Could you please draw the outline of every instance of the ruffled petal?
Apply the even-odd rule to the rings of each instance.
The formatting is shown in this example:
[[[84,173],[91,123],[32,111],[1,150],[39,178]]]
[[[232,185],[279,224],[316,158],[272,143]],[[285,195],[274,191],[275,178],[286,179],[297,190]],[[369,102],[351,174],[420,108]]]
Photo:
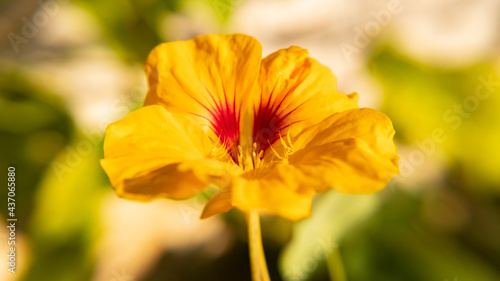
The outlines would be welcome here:
[[[325,191],[329,188],[346,193],[371,193],[384,188],[389,180],[398,173],[398,158],[393,138],[395,132],[389,118],[381,112],[371,109],[364,108],[350,110],[335,114],[319,123],[301,132],[292,143],[296,152],[289,157],[289,163],[295,170],[289,174],[297,180],[309,181],[308,187],[319,192]]]
[[[232,204],[244,211],[252,209],[258,210],[260,214],[277,215],[295,221],[310,216],[312,198],[314,195],[314,191],[302,188],[304,181],[298,181],[289,175],[287,166],[286,165],[279,169],[275,169],[270,173],[262,177],[241,177],[233,184],[232,191]]]
[[[209,158],[213,145],[197,122],[187,117],[171,113],[160,106],[147,106],[132,112],[124,118],[108,126],[105,137],[104,150],[104,157],[101,161],[101,165],[107,174],[113,187],[118,195],[127,199],[140,200],[148,200],[162,196],[177,199],[187,198],[203,190],[215,179],[227,176],[228,164]]]
[[[330,69],[309,56],[308,51],[299,47],[293,46],[287,49],[280,50],[263,59],[259,77],[260,95],[256,96],[254,102],[253,142],[257,143],[258,150],[265,150],[283,135],[287,133],[291,125],[294,132],[298,132],[302,129],[314,124],[335,113],[358,107],[358,97],[356,93],[349,95],[343,94],[337,90],[336,78]]]
[[[207,35],[199,36],[187,41],[179,41],[161,44],[150,53],[144,67],[148,79],[149,91],[145,101],[145,105],[159,104],[171,111],[189,114],[199,117],[198,121],[209,126],[220,141],[225,144],[232,156],[236,160],[236,147],[239,143],[240,133],[240,117],[245,108],[249,96],[255,90],[260,64],[262,52],[260,43],[253,37],[241,34],[232,34],[228,35]]]

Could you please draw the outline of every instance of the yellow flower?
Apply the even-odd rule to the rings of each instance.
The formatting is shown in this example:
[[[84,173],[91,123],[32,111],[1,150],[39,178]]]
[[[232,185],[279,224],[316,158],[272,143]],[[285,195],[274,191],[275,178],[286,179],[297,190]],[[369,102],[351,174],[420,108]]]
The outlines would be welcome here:
[[[389,117],[375,110],[357,107],[357,93],[346,95],[336,90],[336,78],[328,68],[309,56],[307,50],[295,46],[280,50],[262,59],[261,44],[252,37],[242,34],[198,36],[190,40],[160,44],[150,53],[144,66],[149,86],[144,107],[108,126],[105,137],[103,166],[118,196],[134,200],[148,200],[160,197],[184,199],[202,191],[210,185],[218,187],[221,191],[210,199],[203,210],[202,219],[236,207],[244,211],[256,210],[260,213],[278,215],[292,220],[296,220],[309,216],[312,197],[331,189],[346,193],[371,193],[384,188],[388,181],[398,172],[396,148],[393,140],[394,130]]]

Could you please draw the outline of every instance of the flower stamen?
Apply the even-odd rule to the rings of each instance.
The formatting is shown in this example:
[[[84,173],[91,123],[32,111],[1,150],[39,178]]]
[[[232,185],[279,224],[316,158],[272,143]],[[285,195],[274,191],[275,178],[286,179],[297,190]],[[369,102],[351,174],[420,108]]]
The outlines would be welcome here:
[[[226,142],[225,140],[222,144],[220,141],[221,141],[221,135],[219,135],[217,139],[214,143],[211,151],[210,158],[216,159],[225,162],[233,158],[231,158],[226,149]]]
[[[269,146],[276,157],[277,158],[282,161],[288,161],[289,156],[293,154],[294,150],[293,144],[290,137],[290,130],[288,130],[286,137],[286,141],[281,134],[281,132],[278,132],[279,138],[281,143],[283,147],[283,153],[282,155],[277,152],[269,141],[268,140]]]
[[[269,141],[268,139],[269,146],[276,157],[277,158],[284,161],[285,160],[287,160],[283,157],[285,156],[282,156],[274,149],[272,145]]]
[[[282,144],[284,148],[284,154],[286,155],[285,158],[288,158],[294,151],[293,144],[290,138],[290,130],[288,130],[286,137],[287,137],[287,141],[282,137],[281,132],[277,132],[279,133],[280,141]]]
[[[238,155],[237,153],[238,165],[243,171],[255,170],[264,167],[263,157],[265,151],[261,150],[257,153],[258,149],[257,143],[253,143],[251,150],[249,149],[245,149],[240,145],[238,145],[237,149]]]

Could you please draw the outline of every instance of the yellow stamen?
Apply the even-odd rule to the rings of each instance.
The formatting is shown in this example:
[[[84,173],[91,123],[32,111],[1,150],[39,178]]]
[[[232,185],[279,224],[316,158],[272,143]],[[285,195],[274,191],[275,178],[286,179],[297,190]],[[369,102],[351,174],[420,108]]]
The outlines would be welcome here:
[[[258,155],[259,159],[263,159],[262,158],[264,154],[264,150],[261,150]]]
[[[294,151],[293,144],[289,135],[290,129],[287,133],[287,140],[286,140],[282,137],[281,132],[277,132],[279,133],[280,141],[283,147],[283,155],[281,155],[277,152],[276,151],[269,141],[268,142],[270,146],[271,149],[277,158],[283,161],[287,161],[290,155],[292,155]]]
[[[268,141],[269,144],[271,149],[277,158],[281,160],[287,160],[285,159],[281,156],[276,151],[273,147],[271,143]]]
[[[218,136],[217,141],[215,141],[211,151],[210,159],[211,158],[217,159],[221,161],[225,161],[228,160],[229,156],[226,152],[225,145],[225,143],[220,143],[220,136]]]
[[[283,147],[283,152],[279,153],[268,140],[269,146],[271,150],[275,157],[269,162],[265,163],[264,160],[264,150],[258,150],[258,143],[253,143],[251,147],[244,148],[240,145],[238,145],[237,150],[237,158],[238,164],[243,171],[256,170],[271,165],[277,161],[280,162],[280,161],[287,162],[289,157],[294,151],[293,144],[290,137],[290,131],[288,131],[285,137],[281,135],[281,132],[279,132],[280,142]]]

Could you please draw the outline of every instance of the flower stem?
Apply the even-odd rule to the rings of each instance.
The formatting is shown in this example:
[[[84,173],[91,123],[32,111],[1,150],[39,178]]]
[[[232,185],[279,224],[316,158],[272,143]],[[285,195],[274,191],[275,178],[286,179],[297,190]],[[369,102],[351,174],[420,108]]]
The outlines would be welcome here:
[[[253,281],[270,281],[269,275],[266,262],[263,248],[261,235],[260,220],[258,212],[255,210],[250,210],[247,215],[249,247],[252,278]]]
[[[338,247],[337,247],[335,248],[334,248],[332,253],[327,257],[327,266],[331,281],[347,281],[347,279],[345,273],[343,262]]]

